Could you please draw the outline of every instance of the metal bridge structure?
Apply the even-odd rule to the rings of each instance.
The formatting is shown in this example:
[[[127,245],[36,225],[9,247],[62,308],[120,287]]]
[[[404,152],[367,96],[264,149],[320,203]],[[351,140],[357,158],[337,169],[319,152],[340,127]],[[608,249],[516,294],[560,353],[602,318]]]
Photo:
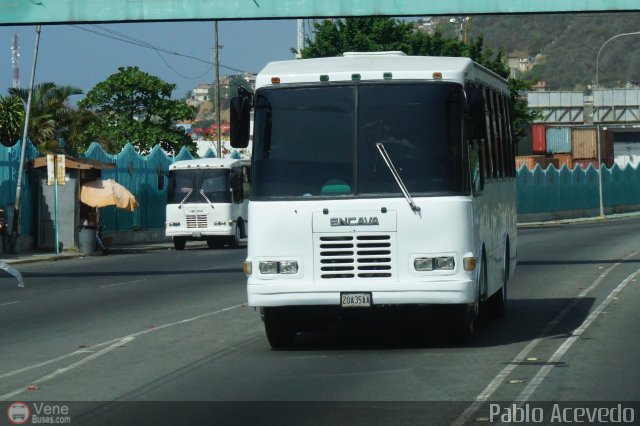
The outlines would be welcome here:
[[[290,18],[322,18],[356,16],[411,16],[544,13],[601,12],[605,11],[614,12],[640,10],[638,0],[455,0],[443,1],[423,0],[235,0],[23,0],[0,0],[0,25],[19,25],[77,23],[201,20],[277,19]]]
[[[540,112],[537,122],[546,124],[561,125],[603,124],[612,125],[640,125],[640,88],[595,89],[590,95],[582,92],[558,91],[532,92],[527,93],[528,105],[530,109]]]

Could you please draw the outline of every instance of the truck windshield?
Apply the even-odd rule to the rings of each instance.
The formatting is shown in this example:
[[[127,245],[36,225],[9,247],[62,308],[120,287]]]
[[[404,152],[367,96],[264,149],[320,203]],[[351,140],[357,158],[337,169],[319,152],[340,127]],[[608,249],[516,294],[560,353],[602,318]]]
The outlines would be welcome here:
[[[467,152],[462,143],[462,88],[459,84],[438,82],[420,83],[395,82],[382,84],[325,85],[320,87],[270,88],[259,91],[256,100],[253,153],[255,170],[252,196],[256,198],[289,197],[313,197],[402,196],[400,189],[376,148],[376,143],[382,143],[410,193],[425,196],[463,194],[469,193]]]
[[[181,203],[184,199],[184,204],[203,203],[209,203],[202,195],[201,190],[212,203],[231,203],[231,194],[229,184],[229,169],[222,169],[220,170],[171,170],[169,173],[168,204],[176,204]]]

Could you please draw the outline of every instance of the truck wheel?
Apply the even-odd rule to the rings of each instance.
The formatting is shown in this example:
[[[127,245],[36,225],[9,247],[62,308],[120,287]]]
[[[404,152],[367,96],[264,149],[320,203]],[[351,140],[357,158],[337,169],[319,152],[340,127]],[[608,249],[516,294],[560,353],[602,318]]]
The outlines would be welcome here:
[[[184,250],[186,243],[186,239],[182,237],[173,237],[173,242],[175,250]]]
[[[291,320],[292,319],[283,308],[271,307],[264,307],[262,313],[267,338],[273,349],[278,349],[290,347],[294,343],[297,332]]]

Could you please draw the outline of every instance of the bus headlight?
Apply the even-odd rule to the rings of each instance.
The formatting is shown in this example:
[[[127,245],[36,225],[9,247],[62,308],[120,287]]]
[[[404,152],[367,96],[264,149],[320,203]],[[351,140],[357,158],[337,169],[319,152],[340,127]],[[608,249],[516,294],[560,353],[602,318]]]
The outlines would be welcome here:
[[[278,272],[278,262],[272,261],[263,261],[259,262],[259,269],[261,274],[277,274]]]
[[[279,262],[279,272],[282,274],[296,274],[298,271],[298,265],[296,261],[283,261]]]
[[[260,273],[265,275],[270,274],[298,274],[298,265],[297,261],[289,260],[285,261],[259,261],[259,267]]]
[[[455,270],[455,262],[454,257],[439,257],[433,258],[425,257],[422,257],[414,259],[414,267],[416,271],[423,271],[446,270]]]
[[[455,266],[455,262],[453,257],[440,257],[435,259],[435,269],[442,270],[453,270]]]
[[[414,267],[416,271],[432,271],[433,269],[433,259],[431,258],[416,258],[414,261]]]

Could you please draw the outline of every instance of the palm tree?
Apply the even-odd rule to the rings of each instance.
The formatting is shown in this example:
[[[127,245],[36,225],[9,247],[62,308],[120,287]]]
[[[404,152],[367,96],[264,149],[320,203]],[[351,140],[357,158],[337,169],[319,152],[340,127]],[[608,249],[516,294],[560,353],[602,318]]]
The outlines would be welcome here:
[[[0,144],[11,147],[15,145],[21,136],[24,118],[24,109],[21,101],[18,97],[10,96],[4,97],[0,96]]]
[[[61,149],[57,145],[56,139],[62,137],[64,132],[68,128],[70,121],[70,112],[72,109],[68,102],[69,96],[83,94],[82,90],[73,86],[58,86],[52,82],[44,82],[35,86],[32,91],[31,109],[28,133],[29,138],[37,146],[46,151]],[[10,88],[9,93],[21,99],[26,104],[29,92],[25,89]]]

